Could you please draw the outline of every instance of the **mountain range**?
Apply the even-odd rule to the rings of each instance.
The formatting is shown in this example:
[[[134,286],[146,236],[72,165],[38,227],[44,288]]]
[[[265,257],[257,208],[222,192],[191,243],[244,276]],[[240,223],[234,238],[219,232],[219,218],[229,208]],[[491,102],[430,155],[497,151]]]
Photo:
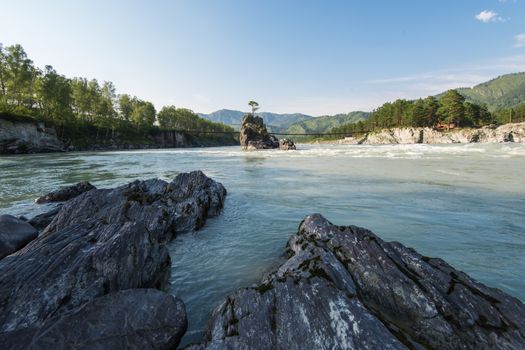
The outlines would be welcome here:
[[[267,112],[262,112],[256,114],[262,117],[269,131],[279,133],[293,133],[324,132],[344,124],[352,123],[368,118],[368,112],[357,111],[346,114],[340,114],[332,116],[326,116],[316,117],[300,113],[286,114],[282,114]],[[244,112],[235,110],[222,109],[212,113],[208,114],[199,113],[199,116],[214,122],[219,122],[233,127],[239,129]]]
[[[461,88],[455,89],[469,101],[477,104],[486,105],[490,112],[508,108],[513,108],[520,104],[525,102],[525,72],[519,72],[500,76],[491,80],[477,85],[471,88]],[[355,111],[345,114],[339,114],[331,116],[324,116],[316,117],[300,113],[286,114],[282,114],[267,112],[261,112],[256,114],[262,117],[270,132],[288,133],[305,133],[326,132],[331,129],[346,124],[355,123],[361,120],[365,120],[369,117],[370,113],[361,111]],[[216,122],[220,122],[238,129],[240,126],[244,112],[236,110],[223,109],[209,114],[198,113],[200,117]],[[440,98],[441,94],[435,96]]]

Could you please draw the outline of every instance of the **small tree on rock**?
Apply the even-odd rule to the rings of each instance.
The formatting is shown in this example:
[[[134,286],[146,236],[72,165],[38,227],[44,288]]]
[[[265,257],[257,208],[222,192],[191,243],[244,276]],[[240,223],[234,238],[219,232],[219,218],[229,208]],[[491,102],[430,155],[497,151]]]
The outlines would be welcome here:
[[[252,115],[255,116],[255,112],[259,109],[259,104],[255,101],[252,100],[248,102],[248,104],[251,108],[252,112]]]

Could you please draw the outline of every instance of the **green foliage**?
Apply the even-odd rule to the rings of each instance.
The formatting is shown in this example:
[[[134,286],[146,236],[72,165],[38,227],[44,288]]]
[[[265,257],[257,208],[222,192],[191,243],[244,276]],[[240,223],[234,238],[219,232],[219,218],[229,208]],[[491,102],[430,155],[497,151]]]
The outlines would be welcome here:
[[[449,90],[441,96],[439,100],[431,96],[413,101],[399,99],[393,102],[389,102],[384,104],[372,112],[368,119],[354,123],[347,124],[331,129],[328,133],[359,134],[383,128],[404,127],[435,127],[440,123],[453,123],[458,126],[480,126],[492,123],[494,122],[494,118],[485,106],[475,104],[470,102],[466,102],[464,97],[454,90]]]
[[[457,91],[467,99],[467,101],[480,105],[485,105],[490,112],[493,112],[502,109],[506,109],[516,107],[525,101],[525,72],[508,74],[478,85],[472,88],[465,88],[457,89]]]
[[[60,135],[84,141],[106,142],[118,135],[120,140],[143,141],[159,128],[154,125],[157,118],[156,111],[152,103],[126,94],[118,95],[112,82],[105,81],[101,84],[95,79],[78,78],[69,79],[59,74],[49,65],[42,71],[36,68],[20,45],[9,46],[5,48],[0,44],[0,112],[3,118],[13,120],[20,119],[19,115],[30,116],[56,126]],[[232,129],[200,118],[190,110],[170,106],[162,109],[159,118],[162,128],[185,130],[225,130],[232,131]],[[233,135],[212,138],[211,143],[221,142],[230,143],[234,141]],[[207,136],[196,136],[205,142]]]

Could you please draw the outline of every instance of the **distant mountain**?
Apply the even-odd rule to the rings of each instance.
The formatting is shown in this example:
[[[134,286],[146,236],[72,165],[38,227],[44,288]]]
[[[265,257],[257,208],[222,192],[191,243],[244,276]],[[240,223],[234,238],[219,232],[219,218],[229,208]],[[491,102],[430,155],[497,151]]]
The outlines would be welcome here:
[[[471,88],[463,88],[455,89],[469,101],[478,104],[486,104],[490,112],[501,109],[514,107],[525,101],[525,72],[520,73],[516,73],[504,75],[487,82],[482,83]]]
[[[332,116],[325,116],[317,117],[303,121],[298,122],[293,124],[289,126],[285,132],[290,133],[313,133],[317,132],[322,133],[327,131],[333,128],[346,124],[353,123],[357,123],[358,121],[365,120],[369,117],[369,113],[361,111],[356,111],[346,114],[339,114]]]
[[[280,114],[268,112],[261,112],[256,114],[262,117],[269,130],[275,132],[284,130],[294,123],[314,118],[315,117],[299,113],[289,114]],[[209,114],[198,113],[199,116],[214,122],[220,122],[238,129],[240,126],[244,112],[234,110],[222,109]]]

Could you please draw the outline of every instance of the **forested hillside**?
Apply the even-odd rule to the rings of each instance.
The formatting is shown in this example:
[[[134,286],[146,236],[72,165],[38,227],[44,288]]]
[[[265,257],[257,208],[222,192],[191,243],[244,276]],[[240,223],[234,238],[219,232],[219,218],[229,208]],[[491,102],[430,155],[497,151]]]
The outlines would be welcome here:
[[[365,121],[368,117],[369,113],[360,111],[357,111],[346,114],[339,114],[332,116],[326,116],[318,117],[303,121],[295,123],[286,129],[285,133],[313,133],[317,132],[322,133],[327,131],[333,128],[346,124],[352,123],[356,123],[359,121]]]
[[[525,72],[517,73],[504,75],[489,81],[470,88],[464,88],[456,89],[459,93],[466,97],[467,101],[482,105],[486,105],[488,110],[492,112],[502,109],[512,108],[517,106],[525,101]]]
[[[106,141],[116,137],[133,140],[138,142],[161,129],[213,131],[234,131],[230,127],[203,119],[189,109],[164,106],[158,113],[152,103],[128,94],[117,94],[114,84],[109,81],[99,82],[95,79],[90,79],[80,77],[70,78],[61,75],[48,65],[41,69],[35,66],[22,47],[18,45],[3,47],[0,43],[0,111],[4,116],[28,116],[55,126],[61,138],[68,139],[82,137],[83,140]],[[196,136],[211,138],[216,142],[233,143],[233,135],[200,134]]]

